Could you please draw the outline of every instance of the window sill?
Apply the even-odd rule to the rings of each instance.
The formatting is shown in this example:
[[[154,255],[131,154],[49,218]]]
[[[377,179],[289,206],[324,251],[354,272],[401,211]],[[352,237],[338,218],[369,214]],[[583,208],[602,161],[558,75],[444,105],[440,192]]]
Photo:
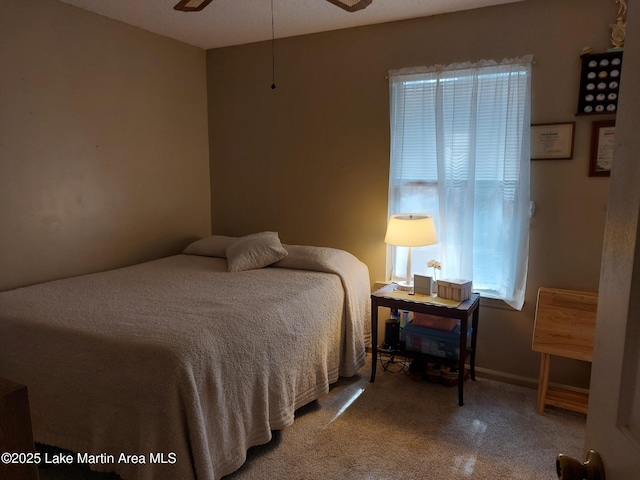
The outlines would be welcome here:
[[[498,299],[490,298],[481,296],[480,301],[480,305],[483,307],[493,308],[506,310],[511,311],[518,311],[509,305],[505,301]]]

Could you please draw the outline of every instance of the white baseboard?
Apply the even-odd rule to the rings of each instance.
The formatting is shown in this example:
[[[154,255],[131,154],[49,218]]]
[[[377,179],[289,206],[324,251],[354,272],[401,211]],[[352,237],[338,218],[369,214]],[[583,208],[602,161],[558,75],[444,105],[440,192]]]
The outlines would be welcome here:
[[[538,384],[538,380],[533,378],[521,376],[476,366],[475,370],[477,376],[516,385],[537,389]]]
[[[475,370],[478,377],[488,378],[489,379],[534,389],[538,389],[538,379],[536,378],[527,377],[476,366]],[[550,382],[548,386],[583,393],[589,393],[588,389]],[[367,353],[371,356],[371,351],[370,347],[367,347]]]
[[[487,378],[494,380],[517,385],[529,388],[536,389],[538,388],[538,379],[511,374],[481,367],[476,367],[476,376]],[[588,389],[550,382],[549,386],[582,393],[589,393]]]

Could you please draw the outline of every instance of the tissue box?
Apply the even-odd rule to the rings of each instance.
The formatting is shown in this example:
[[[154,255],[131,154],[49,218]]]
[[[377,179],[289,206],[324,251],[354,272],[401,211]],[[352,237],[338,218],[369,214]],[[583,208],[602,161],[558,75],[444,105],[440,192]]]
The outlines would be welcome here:
[[[463,301],[469,299],[471,294],[471,286],[473,282],[461,279],[445,279],[437,281],[437,293],[438,297],[459,301]]]

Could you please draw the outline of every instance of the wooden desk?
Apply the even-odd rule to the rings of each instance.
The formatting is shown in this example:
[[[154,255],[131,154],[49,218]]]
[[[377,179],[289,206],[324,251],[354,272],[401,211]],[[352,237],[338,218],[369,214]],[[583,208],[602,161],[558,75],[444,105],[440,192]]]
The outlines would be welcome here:
[[[592,358],[597,305],[597,293],[541,287],[538,292],[532,347],[533,351],[542,352],[536,409],[537,413],[542,414],[546,404],[587,414],[588,394],[557,388],[548,388],[551,355],[561,356],[591,362]]]
[[[460,320],[460,333],[459,354],[457,360],[450,360],[417,352],[402,350],[396,353],[400,355],[414,357],[420,356],[439,363],[456,365],[458,369],[458,397],[459,405],[463,406],[463,391],[465,367],[465,362],[468,354],[470,359],[470,378],[475,381],[475,356],[478,327],[480,295],[476,293],[472,294],[470,299],[463,302],[457,307],[450,307],[434,304],[426,303],[408,295],[404,295],[400,298],[387,296],[395,289],[395,284],[389,284],[373,293],[371,297],[372,361],[371,382],[375,381],[377,363],[378,339],[378,307],[388,307],[393,309],[404,310],[452,318]],[[470,318],[472,327],[471,346],[467,345],[467,334]]]

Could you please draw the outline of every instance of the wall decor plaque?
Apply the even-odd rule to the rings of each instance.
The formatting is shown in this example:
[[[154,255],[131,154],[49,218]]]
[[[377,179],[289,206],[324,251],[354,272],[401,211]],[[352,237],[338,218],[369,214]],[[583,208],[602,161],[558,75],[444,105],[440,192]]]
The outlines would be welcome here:
[[[573,143],[575,122],[570,122],[566,123],[544,124],[531,125],[531,160],[554,159],[569,159],[573,158]]]
[[[621,75],[623,53],[621,50],[598,54],[586,54],[581,56],[582,66],[579,93],[577,115],[608,114],[613,114],[617,113],[618,98]]]
[[[589,172],[589,176],[610,176],[611,169],[615,144],[615,121],[597,121],[592,123],[591,144],[591,151]]]

